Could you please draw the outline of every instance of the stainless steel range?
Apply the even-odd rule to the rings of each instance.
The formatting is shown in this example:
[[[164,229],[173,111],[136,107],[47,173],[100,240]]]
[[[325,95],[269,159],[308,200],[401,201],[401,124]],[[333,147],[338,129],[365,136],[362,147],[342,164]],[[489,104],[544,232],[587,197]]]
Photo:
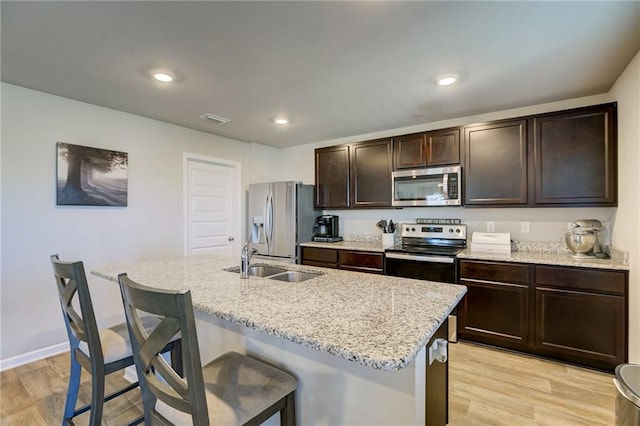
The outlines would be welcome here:
[[[466,248],[467,227],[461,223],[447,224],[423,223],[405,223],[400,226],[400,234],[402,238],[402,244],[388,248],[385,252],[385,274],[401,277],[455,283],[457,268],[456,255]]]
[[[402,238],[402,244],[385,249],[385,274],[394,276],[450,283],[455,283],[457,279],[457,266],[456,255],[466,248],[467,227],[455,219],[436,219],[426,223],[405,223],[400,226],[400,234]],[[454,309],[448,319],[448,341],[457,342],[457,309]]]

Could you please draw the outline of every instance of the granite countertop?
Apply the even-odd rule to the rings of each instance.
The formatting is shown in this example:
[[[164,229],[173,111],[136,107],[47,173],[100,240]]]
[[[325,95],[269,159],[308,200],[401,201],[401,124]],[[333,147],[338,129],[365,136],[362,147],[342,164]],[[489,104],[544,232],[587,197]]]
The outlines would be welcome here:
[[[579,258],[571,257],[571,253],[567,250],[547,251],[520,250],[505,254],[474,251],[468,248],[457,255],[459,259],[493,260],[503,262],[508,262],[531,263],[543,265],[572,266],[582,268],[616,269],[623,270],[629,270],[629,262],[625,258],[624,253],[612,251],[611,255],[611,259],[585,258]]]
[[[327,248],[331,249],[352,250],[360,251],[379,252],[383,253],[387,247],[382,245],[381,240],[375,241],[352,241],[328,242],[316,242],[312,241],[310,242],[300,243],[300,246],[307,247]]]
[[[409,365],[466,293],[466,287],[459,285],[417,280],[283,263],[255,261],[251,265],[275,265],[291,270],[321,273],[316,277],[300,283],[290,283],[255,277],[241,279],[238,273],[224,271],[228,268],[240,266],[238,260],[202,256],[141,262],[136,264],[101,267],[90,271],[94,275],[115,282],[119,273],[126,272],[131,279],[145,285],[168,289],[191,289],[194,309],[278,337],[376,369],[391,371],[401,369]]]
[[[610,249],[611,259],[589,258],[574,258],[563,243],[547,242],[525,242],[521,241],[513,243],[518,250],[505,254],[482,251],[473,251],[469,247],[456,256],[461,259],[468,259],[511,262],[594,268],[621,270],[630,270],[628,253],[614,248]],[[384,252],[388,246],[382,246],[380,239],[361,237],[357,240],[352,240],[333,243],[321,242],[311,242],[301,243],[300,246],[376,252]]]

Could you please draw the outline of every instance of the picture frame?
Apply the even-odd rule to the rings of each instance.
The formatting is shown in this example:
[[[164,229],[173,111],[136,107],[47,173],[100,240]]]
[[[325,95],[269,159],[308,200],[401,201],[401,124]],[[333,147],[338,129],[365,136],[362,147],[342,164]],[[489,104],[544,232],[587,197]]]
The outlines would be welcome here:
[[[128,202],[128,153],[73,144],[57,142],[56,149],[57,158],[56,167],[57,178],[56,197],[56,206],[103,206],[126,207]]]

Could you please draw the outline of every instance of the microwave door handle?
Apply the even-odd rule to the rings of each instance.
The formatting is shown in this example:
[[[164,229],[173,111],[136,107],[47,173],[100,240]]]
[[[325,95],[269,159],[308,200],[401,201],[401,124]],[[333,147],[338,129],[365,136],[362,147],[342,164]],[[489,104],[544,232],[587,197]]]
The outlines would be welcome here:
[[[443,179],[442,183],[443,187],[443,195],[445,200],[447,200],[449,199],[448,190],[448,174],[446,173],[443,174]]]

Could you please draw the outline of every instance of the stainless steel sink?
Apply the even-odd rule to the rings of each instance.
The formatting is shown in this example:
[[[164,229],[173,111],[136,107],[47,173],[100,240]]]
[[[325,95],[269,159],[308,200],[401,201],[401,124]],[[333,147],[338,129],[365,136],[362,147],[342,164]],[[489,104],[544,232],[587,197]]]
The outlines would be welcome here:
[[[286,272],[268,277],[269,279],[282,281],[287,282],[292,282],[296,283],[301,282],[320,276],[322,274],[305,272],[295,271],[286,271]]]
[[[267,277],[285,272],[286,272],[286,269],[268,266],[260,265],[250,266],[248,272],[250,276],[261,277]],[[226,271],[239,273],[240,269],[239,267],[227,268]]]
[[[305,281],[322,275],[322,273],[305,272],[297,271],[291,271],[281,268],[263,265],[257,265],[253,266],[250,266],[248,272],[250,276],[266,278],[287,282],[291,282],[296,283]],[[232,267],[225,269],[225,271],[239,273],[240,271],[240,267]]]

